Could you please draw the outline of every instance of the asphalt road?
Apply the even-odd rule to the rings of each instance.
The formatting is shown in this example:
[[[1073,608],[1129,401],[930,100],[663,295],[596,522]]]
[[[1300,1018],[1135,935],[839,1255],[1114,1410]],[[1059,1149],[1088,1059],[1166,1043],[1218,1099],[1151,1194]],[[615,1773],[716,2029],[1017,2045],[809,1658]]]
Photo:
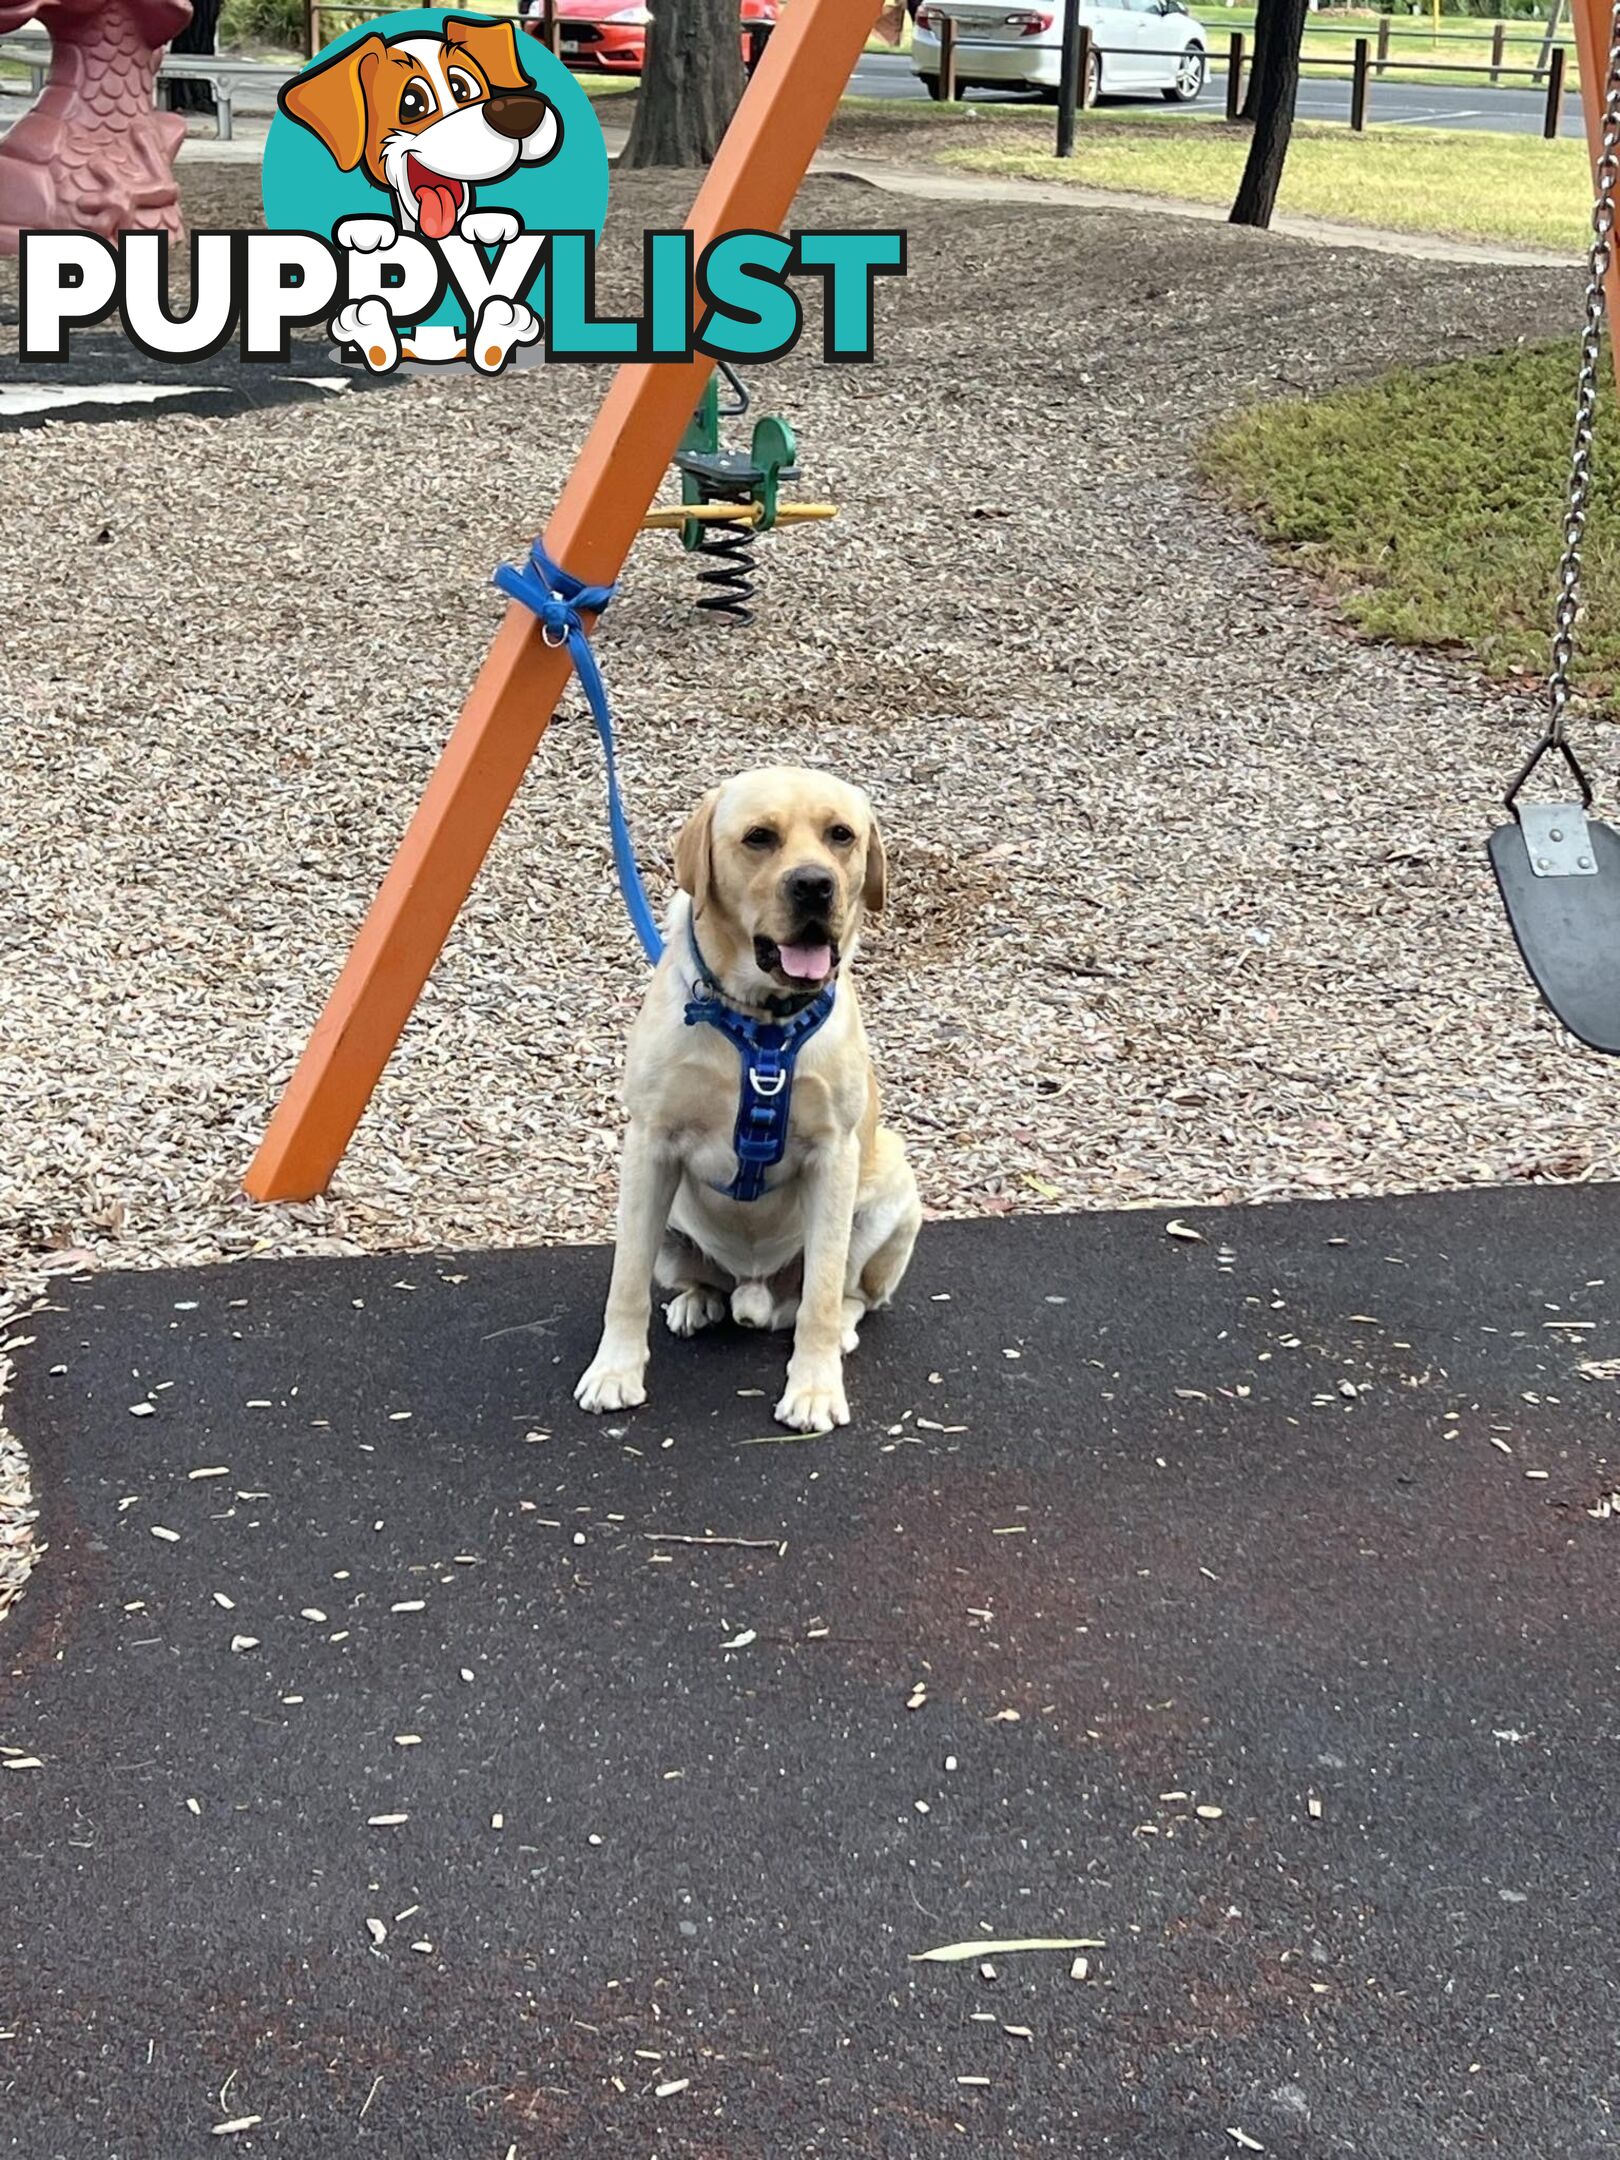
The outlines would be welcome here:
[[[1368,117],[1374,122],[1491,132],[1540,133],[1545,109],[1543,93],[1532,90],[1490,87],[1483,82],[1465,87],[1423,85],[1388,79],[1372,83]],[[925,94],[907,56],[884,54],[866,56],[857,67],[852,87],[858,95],[921,99]],[[1347,121],[1351,86],[1347,78],[1305,78],[1300,87],[1297,112],[1301,119]],[[1196,107],[1165,106],[1168,112],[1208,112],[1224,95],[1224,68],[1215,67],[1204,100]],[[1566,98],[1562,133],[1576,137],[1582,129],[1578,97]],[[975,90],[972,100],[997,101],[1007,94]],[[1211,29],[1212,40],[1217,40],[1218,25]]]
[[[1408,127],[1457,127],[1476,134],[1540,134],[1548,103],[1539,91],[1493,90],[1485,83],[1435,86],[1389,79],[1373,83],[1366,116],[1373,121]],[[856,68],[851,89],[858,97],[925,97],[924,89],[912,71],[912,60],[897,52],[869,52]],[[1350,78],[1318,78],[1300,81],[1297,116],[1310,122],[1350,120]],[[1225,94],[1225,67],[1210,68],[1210,85],[1197,106],[1164,106],[1164,112],[1216,113]],[[0,131],[26,109],[17,81],[0,83]],[[235,100],[238,115],[272,111],[274,98],[246,85]],[[1581,135],[1581,98],[1572,94],[1564,99],[1563,135]],[[973,104],[1029,104],[1025,96],[1014,91],[973,91]],[[1209,34],[1219,51],[1226,48],[1215,23]],[[1104,106],[1125,104],[1125,99],[1104,99]]]
[[[1544,96],[1540,91],[1477,85],[1433,87],[1390,79],[1373,82],[1368,117],[1374,122],[1486,132],[1540,133],[1544,119]],[[851,87],[855,95],[920,100],[926,95],[907,55],[870,53],[858,63]],[[1346,78],[1306,78],[1300,86],[1297,116],[1313,120],[1348,121],[1350,84]],[[1196,107],[1164,106],[1166,112],[1208,113],[1218,109],[1224,94],[1225,67],[1214,65],[1204,98]],[[19,82],[0,84],[0,131],[25,109]],[[238,116],[270,112],[274,99],[254,87],[244,87],[236,95]],[[1582,125],[1578,95],[1566,97],[1561,133],[1578,138]],[[972,102],[1029,102],[1019,94],[975,90]],[[1225,49],[1218,23],[1209,26],[1213,45]]]

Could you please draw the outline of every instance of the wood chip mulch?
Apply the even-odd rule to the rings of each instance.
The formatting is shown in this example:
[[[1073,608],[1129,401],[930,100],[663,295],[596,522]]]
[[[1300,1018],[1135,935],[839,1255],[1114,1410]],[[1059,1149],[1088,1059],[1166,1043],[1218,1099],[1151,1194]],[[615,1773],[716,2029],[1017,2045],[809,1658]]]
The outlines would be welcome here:
[[[691,565],[668,539],[641,543],[602,636],[634,821],[655,890],[679,819],[712,777],[766,759],[824,763],[869,785],[892,843],[894,906],[862,958],[863,989],[889,1101],[936,1214],[1242,1201],[1617,1172],[1611,1071],[1572,1049],[1534,1004],[1493,899],[1480,843],[1534,715],[1444,660],[1359,644],[1199,486],[1192,451],[1211,418],[1237,404],[1569,330],[1574,275],[1413,264],[1137,214],[905,203],[829,179],[805,191],[804,223],[905,221],[912,268],[882,289],[876,364],[827,368],[816,337],[754,382],[800,429],[805,494],[842,503],[837,523],[761,541],[758,622],[728,634],[693,614]],[[498,620],[490,566],[523,550],[556,496],[606,375],[562,367],[491,385],[461,378],[221,419],[163,415],[0,436],[6,769],[0,792],[0,1344],[20,1335],[53,1270],[605,1236],[612,1216],[620,1045],[643,972],[613,886],[597,746],[576,699],[550,733],[330,1196],[312,1206],[253,1209],[237,1183]],[[608,304],[628,294],[643,226],[679,222],[688,190],[678,175],[620,179]],[[32,1551],[24,1463],[10,1443],[0,1455],[0,1610],[19,1587]],[[199,225],[245,220],[252,168],[193,167],[190,210]]]

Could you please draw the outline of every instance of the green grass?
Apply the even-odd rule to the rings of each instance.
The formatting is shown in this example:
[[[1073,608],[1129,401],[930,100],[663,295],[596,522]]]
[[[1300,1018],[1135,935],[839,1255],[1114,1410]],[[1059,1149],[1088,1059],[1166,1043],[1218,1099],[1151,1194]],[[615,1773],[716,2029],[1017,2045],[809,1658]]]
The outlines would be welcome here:
[[[1491,676],[1540,676],[1546,664],[1572,418],[1577,348],[1574,340],[1394,376],[1317,401],[1268,404],[1224,424],[1205,445],[1201,463],[1214,486],[1317,579],[1342,615],[1368,635],[1473,655]],[[1586,617],[1578,681],[1586,694],[1612,703],[1620,677],[1620,489],[1601,454],[1585,552]],[[1597,433],[1607,442],[1619,417],[1606,359]]]
[[[1295,126],[1278,209],[1396,230],[1583,253],[1589,239],[1590,181],[1585,143],[1524,136],[1373,127],[1359,137],[1334,124],[1305,123]],[[982,122],[984,139],[938,147],[939,160],[951,166],[1205,202],[1231,202],[1248,148],[1248,132],[1216,121],[1197,127],[1156,117],[1149,111],[1139,118],[1083,115],[1072,160],[1059,162],[1045,146],[1045,130],[1021,140],[1013,128]]]
[[[1374,108],[1379,81],[1433,86],[1448,83],[1490,89],[1489,75],[1454,71],[1489,67],[1494,23],[1480,18],[1443,17],[1437,33],[1428,14],[1416,17],[1393,17],[1389,59],[1426,63],[1422,71],[1399,68],[1374,79]],[[1376,49],[1379,16],[1376,10],[1335,9],[1330,17],[1319,12],[1308,19],[1302,50],[1303,71],[1310,75],[1345,75],[1352,63],[1356,38],[1367,37]],[[1198,0],[1187,0],[1209,34],[1213,50],[1224,58],[1227,40],[1233,31],[1243,31],[1252,57],[1255,10],[1247,6],[1199,8]],[[1539,58],[1542,22],[1522,18],[1505,22],[1507,41],[1502,61],[1505,67],[1532,67]],[[1567,83],[1573,92],[1579,81],[1573,33],[1565,26],[1559,40],[1567,50]],[[1507,75],[1502,84],[1522,89],[1536,87],[1529,77]],[[1449,72],[1429,72],[1430,63],[1450,62]]]

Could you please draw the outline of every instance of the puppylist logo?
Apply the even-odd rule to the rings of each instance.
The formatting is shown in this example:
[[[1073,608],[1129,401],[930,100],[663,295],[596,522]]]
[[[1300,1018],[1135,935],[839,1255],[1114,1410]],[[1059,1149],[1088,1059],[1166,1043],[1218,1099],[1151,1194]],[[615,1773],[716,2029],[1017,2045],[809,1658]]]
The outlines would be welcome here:
[[[537,342],[542,322],[528,301],[550,231],[585,226],[592,243],[600,233],[607,201],[608,164],[600,126],[578,84],[548,50],[507,21],[419,10],[366,26],[335,41],[281,92],[265,151],[263,190],[267,225],[284,232],[325,233],[348,260],[341,305],[330,318],[331,335],[375,373],[388,373],[401,359],[440,364],[466,359],[482,372],[499,372],[519,347]]]
[[[118,314],[130,342],[149,355],[177,362],[214,354],[236,335],[244,360],[286,363],[292,329],[323,323],[337,347],[378,376],[409,365],[462,366],[497,375],[527,347],[551,361],[687,360],[698,350],[726,360],[775,358],[797,343],[804,322],[795,277],[820,277],[825,289],[823,349],[828,360],[871,359],[875,279],[905,271],[905,234],[895,230],[726,233],[696,258],[688,231],[646,233],[641,312],[606,318],[595,309],[595,257],[607,206],[609,165],[600,125],[585,92],[561,62],[510,20],[435,9],[398,11],[337,37],[281,90],[264,151],[265,232],[194,231],[189,313],[171,309],[167,234],[123,233],[115,246],[92,234],[29,232],[21,236],[20,357],[31,362],[67,359],[72,331]]]

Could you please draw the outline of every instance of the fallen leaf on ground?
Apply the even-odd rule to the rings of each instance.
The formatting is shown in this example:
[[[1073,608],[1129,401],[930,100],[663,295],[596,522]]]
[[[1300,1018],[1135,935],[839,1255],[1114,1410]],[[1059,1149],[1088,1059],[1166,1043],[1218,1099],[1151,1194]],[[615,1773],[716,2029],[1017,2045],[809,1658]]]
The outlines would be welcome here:
[[[976,1958],[1025,1952],[1056,1952],[1076,1950],[1088,1946],[1084,1938],[1020,1938],[960,1942],[909,1955],[909,1962],[964,1962]]]

